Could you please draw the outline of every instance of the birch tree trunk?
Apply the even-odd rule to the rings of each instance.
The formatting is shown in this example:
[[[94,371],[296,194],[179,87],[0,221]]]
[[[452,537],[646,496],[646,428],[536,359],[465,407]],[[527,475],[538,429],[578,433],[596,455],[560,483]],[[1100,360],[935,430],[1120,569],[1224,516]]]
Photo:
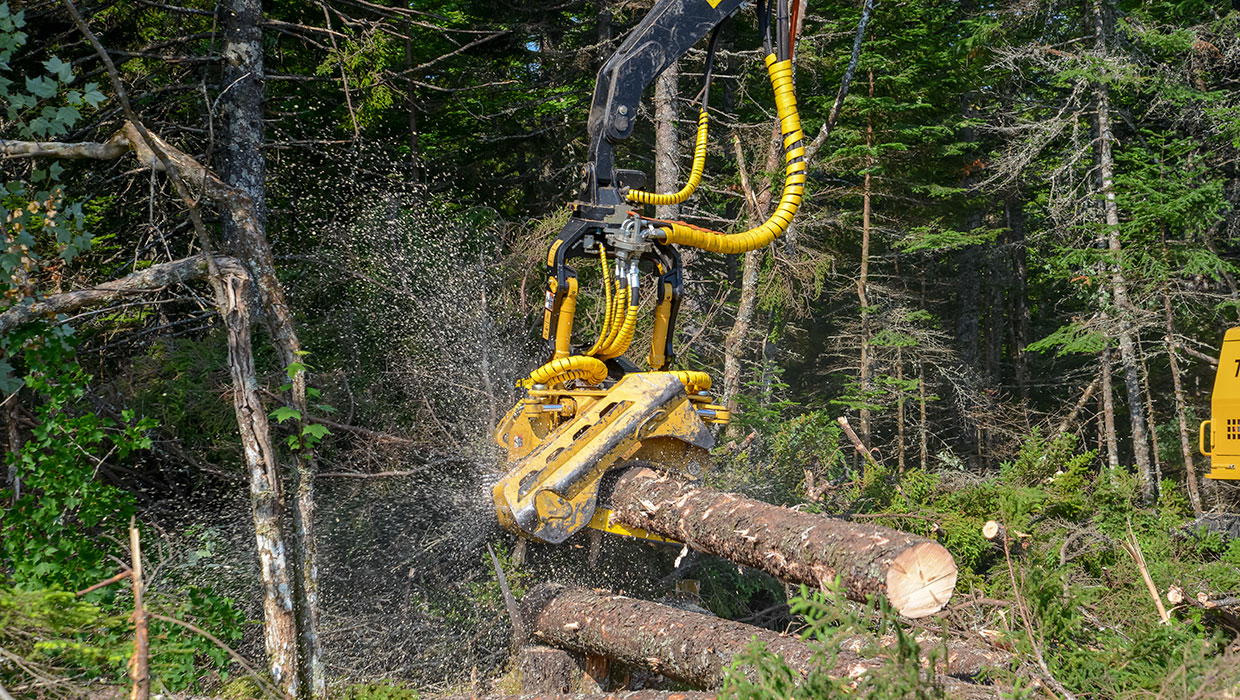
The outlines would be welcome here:
[[[263,321],[269,327],[283,366],[290,367],[302,363],[301,348],[275,269],[266,229],[263,85],[264,81],[261,22],[263,17],[262,0],[228,0],[226,6],[224,56],[225,60],[223,106],[225,117],[225,183],[248,198],[248,213],[235,206],[223,208],[224,242],[250,269],[259,285]],[[315,507],[312,458],[304,449],[294,455],[295,501],[292,513],[295,553],[293,564],[296,575],[295,599],[297,604],[300,655],[306,676],[300,680],[313,698],[325,697],[325,681],[317,632],[319,616],[316,553],[313,525]],[[293,374],[288,404],[301,415],[295,427],[299,434],[307,424],[306,377],[302,370]]]
[[[299,689],[299,626],[292,597],[298,582],[290,573],[286,552],[278,465],[263,404],[258,396],[250,331],[249,295],[259,299],[279,356],[299,359],[299,346],[283,291],[275,274],[270,248],[248,194],[230,186],[199,163],[150,132],[132,118],[105,144],[70,144],[62,149],[59,144],[0,141],[0,154],[31,153],[50,157],[115,159],[132,150],[142,166],[168,172],[206,248],[210,246],[197,206],[200,196],[214,200],[229,215],[236,228],[238,250],[247,256],[238,263],[210,255],[160,265],[90,289],[45,299],[49,312],[102,302],[160,280],[171,281],[193,278],[205,264],[228,335],[230,371],[233,378],[234,402],[244,454],[251,481],[251,495],[258,555],[264,591],[264,631],[272,676],[284,691],[294,697]],[[21,310],[0,315],[0,324],[21,322]],[[109,61],[108,66],[118,93],[126,100],[121,83]],[[298,373],[302,409],[305,405],[304,373]],[[85,33],[89,31],[79,17],[75,18]],[[312,506],[312,499],[297,504]],[[126,102],[126,116],[133,115]],[[312,565],[305,570],[316,576]],[[203,191],[191,193],[190,187]]]
[[[1123,265],[1123,254],[1119,228],[1119,216],[1114,185],[1113,133],[1110,118],[1109,91],[1105,84],[1099,83],[1095,89],[1097,108],[1097,126],[1098,134],[1096,153],[1104,211],[1108,247],[1114,258],[1111,269],[1110,282],[1112,297],[1119,314],[1117,337],[1129,409],[1134,458],[1139,475],[1142,499],[1146,503],[1153,502],[1156,487],[1149,444],[1149,436],[1141,389],[1140,374],[1141,360],[1134,339],[1133,316],[1135,310],[1129,296]],[[1106,56],[1105,20],[1101,0],[1093,0],[1096,47]]]

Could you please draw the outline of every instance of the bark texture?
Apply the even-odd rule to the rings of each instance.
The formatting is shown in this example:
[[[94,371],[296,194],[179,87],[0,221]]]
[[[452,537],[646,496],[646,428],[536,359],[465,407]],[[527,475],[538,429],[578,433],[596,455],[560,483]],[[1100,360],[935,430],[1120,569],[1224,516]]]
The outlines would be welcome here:
[[[250,279],[242,269],[223,274],[221,309],[228,336],[228,359],[233,387],[233,398],[246,465],[249,471],[251,498],[264,599],[265,642],[274,683],[290,696],[297,696],[297,635],[289,569],[285,553],[281,525],[281,503],[278,486],[279,463],[271,440],[267,414],[259,395],[250,335],[251,321],[248,305]]]
[[[676,192],[679,188],[678,177],[679,150],[677,137],[678,91],[678,63],[673,63],[656,79],[654,88],[655,128],[655,191],[662,193]],[[656,217],[663,219],[678,219],[680,215],[680,204],[655,206]]]
[[[1190,503],[1196,517],[1203,515],[1203,509],[1194,461],[1193,448],[1187,416],[1187,406],[1183,389],[1175,339],[1174,319],[1169,296],[1164,287],[1163,300],[1166,324],[1166,341],[1170,372],[1173,384],[1173,392],[1181,451],[1185,466]]]
[[[684,542],[693,549],[756,568],[789,583],[823,587],[839,576],[847,598],[864,602],[869,595],[886,596],[895,611],[910,617],[921,617],[938,611],[948,602],[958,576],[952,556],[939,543],[872,524],[849,522],[774,506],[733,494],[707,490],[642,469],[626,471],[615,485],[611,498],[613,521]]]
[[[539,645],[525,645],[518,654],[516,662],[521,681],[521,688],[524,693],[568,694],[579,690],[585,669],[581,658],[561,649]]]
[[[263,119],[264,70],[261,27],[262,15],[262,0],[227,0],[223,5],[224,24],[222,56],[224,60],[222,79],[225,89],[220,98],[223,121],[223,175],[226,182],[249,196],[258,225],[265,228],[266,215],[265,196],[265,158],[262,150],[265,134]],[[231,248],[240,237],[230,211],[223,212],[224,245]]]
[[[803,675],[816,666],[815,653],[810,647],[795,638],[745,624],[646,601],[582,589],[545,584],[529,592],[523,601],[523,613],[533,636],[543,642],[579,653],[599,655],[659,673],[666,677],[706,690],[721,687],[726,671],[754,639]],[[883,665],[883,660],[859,658],[846,641],[843,648],[837,649],[831,674],[836,679],[857,678]],[[994,697],[989,689],[949,678],[942,682],[949,697],[968,698]]]
[[[756,639],[800,673],[806,673],[813,667],[813,652],[797,639],[748,625],[642,600],[555,585],[543,585],[527,593],[522,602],[523,616],[533,638],[543,643],[584,654],[601,655],[628,664],[649,669],[671,679],[704,689],[719,688],[734,657],[744,651],[752,639]],[[842,678],[879,666],[880,662],[859,660],[852,653],[844,653],[839,660],[837,671]]]

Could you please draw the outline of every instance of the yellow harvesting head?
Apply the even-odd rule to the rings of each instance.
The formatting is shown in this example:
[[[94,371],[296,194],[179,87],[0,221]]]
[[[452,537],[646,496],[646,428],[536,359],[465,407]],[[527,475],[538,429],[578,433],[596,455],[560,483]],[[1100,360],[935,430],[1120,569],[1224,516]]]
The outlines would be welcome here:
[[[501,524],[508,529],[545,542],[559,543],[588,525],[614,532],[602,518],[596,518],[600,483],[607,470],[630,461],[648,463],[689,478],[698,478],[709,465],[709,449],[714,443],[706,422],[724,422],[728,417],[724,408],[707,403],[704,392],[688,393],[680,375],[668,372],[636,372],[625,375],[610,388],[557,389],[533,390],[503,420],[496,434],[497,443],[507,448],[511,468],[493,488],[493,497]],[[644,533],[619,532],[639,537]]]

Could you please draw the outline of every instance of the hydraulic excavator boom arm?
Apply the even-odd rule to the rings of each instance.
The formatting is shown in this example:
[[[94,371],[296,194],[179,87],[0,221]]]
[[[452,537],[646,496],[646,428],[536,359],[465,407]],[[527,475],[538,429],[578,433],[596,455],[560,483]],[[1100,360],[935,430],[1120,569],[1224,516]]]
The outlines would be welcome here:
[[[720,24],[743,6],[745,0],[659,0],[600,69],[589,117],[590,148],[580,200],[546,256],[548,282],[543,322],[544,362],[521,385],[526,394],[503,419],[494,438],[506,450],[511,469],[493,486],[493,497],[501,524],[519,534],[549,542],[560,542],[586,526],[640,537],[648,534],[614,527],[599,504],[601,482],[610,469],[636,460],[694,480],[709,466],[710,424],[726,424],[730,418],[726,408],[713,402],[710,377],[701,371],[669,371],[676,359],[673,345],[675,322],[683,291],[683,270],[678,245],[725,253],[739,253],[764,247],[787,229],[800,204],[807,170],[791,74],[791,25],[787,0],[758,0],[757,12],[784,145],[786,181],[778,204],[768,221],[748,231],[726,234],[682,222],[647,218],[637,211],[642,205],[679,203],[690,197],[702,178],[706,159],[709,85]],[[658,75],[708,34],[712,35],[707,54],[693,163],[686,185],[675,193],[642,192],[643,173],[616,168],[614,147],[632,134],[642,92]],[[580,285],[572,262],[578,258],[597,259],[602,274],[604,320],[596,341],[588,347],[573,344],[573,331]],[[648,373],[624,357],[633,341],[640,308],[643,269],[653,275],[656,298]],[[776,40],[771,40],[771,10],[776,10]]]

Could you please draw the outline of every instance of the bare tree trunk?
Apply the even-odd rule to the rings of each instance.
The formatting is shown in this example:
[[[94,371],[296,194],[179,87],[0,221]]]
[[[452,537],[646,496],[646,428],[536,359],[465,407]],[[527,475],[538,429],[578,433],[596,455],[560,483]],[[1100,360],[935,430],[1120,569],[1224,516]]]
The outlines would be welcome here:
[[[751,251],[744,254],[743,262],[741,291],[735,320],[725,339],[724,349],[725,351],[722,398],[730,411],[736,411],[736,396],[740,388],[741,361],[745,343],[756,311],[760,256],[763,251]]]
[[[1203,514],[1202,501],[1195,468],[1192,441],[1190,436],[1186,413],[1186,404],[1181,379],[1179,364],[1176,354],[1174,319],[1169,296],[1164,285],[1163,300],[1167,334],[1165,338],[1173,387],[1174,402],[1179,431],[1180,445],[1185,469],[1190,502],[1195,515],[1199,517]]]
[[[252,276],[278,351],[282,357],[299,357],[299,347],[288,307],[275,272],[270,247],[249,194],[229,185],[191,157],[174,148],[146,129],[131,106],[128,94],[112,61],[71,0],[62,0],[73,21],[103,63],[127,121],[108,143],[49,155],[72,158],[118,158],[130,149],[144,167],[167,172],[178,196],[185,205],[205,256],[217,305],[228,331],[230,371],[233,379],[234,401],[245,458],[250,474],[258,555],[264,584],[265,636],[273,680],[292,696],[298,689],[298,638],[285,550],[279,493],[279,471],[264,408],[258,396],[249,326],[248,287]],[[243,261],[251,275],[231,269],[227,276],[213,255],[211,239],[202,219],[199,204],[202,195],[214,200],[227,211],[236,229],[239,246],[249,253]],[[293,381],[295,399],[300,381],[301,406],[305,406],[304,373],[297,373]],[[15,142],[0,142],[0,152],[12,146]],[[29,148],[31,144],[18,144],[18,148]]]
[[[6,398],[3,405],[5,412],[8,452],[14,456],[20,453],[24,444],[24,439],[19,421],[19,409],[20,389],[12,395]],[[22,480],[14,459],[9,459],[5,485],[11,492],[12,504],[21,498],[22,490]]]
[[[283,364],[287,367],[301,361],[300,347],[274,267],[266,231],[265,176],[263,103],[264,73],[261,24],[263,16],[261,0],[227,0],[225,11],[224,78],[223,110],[225,115],[225,182],[248,197],[249,211],[241,214],[235,206],[222,208],[225,247],[237,254],[256,276],[264,303],[263,317],[271,331]],[[300,652],[306,677],[302,680],[312,697],[319,698],[326,694],[318,630],[317,574],[313,525],[314,502],[312,465],[305,449],[296,454],[296,502],[292,513],[296,555],[293,562],[297,575],[296,595]],[[296,430],[304,428],[307,415],[304,371],[293,376],[289,404],[301,414]]]
[[[919,376],[918,380],[919,402],[919,443],[920,467],[923,471],[927,469],[928,461],[928,437],[927,414],[927,404],[926,383],[924,361],[918,361],[918,368]]]
[[[1154,485],[1160,485],[1162,480],[1162,467],[1156,430],[1157,420],[1152,391],[1150,387],[1149,374],[1144,351],[1138,338],[1136,347],[1140,361],[1141,383],[1142,391],[1145,401],[1145,409],[1149,427],[1149,436],[1153,469]]]
[[[632,469],[621,475],[611,495],[612,521],[679,541],[699,552],[717,555],[736,563],[760,569],[785,582],[820,587],[839,577],[845,596],[862,602],[870,595],[884,595],[898,613],[914,618],[932,614],[948,603],[958,577],[952,555],[936,542],[867,523],[851,522],[774,506],[733,494],[717,492],[660,475],[648,469]]]
[[[674,62],[656,79],[654,90],[655,122],[655,192],[665,193],[678,191],[678,175],[679,151],[677,134],[678,98],[678,64]],[[660,205],[655,207],[656,217],[663,219],[680,219],[680,204]]]
[[[264,596],[265,642],[273,680],[288,696],[297,697],[298,687],[297,622],[294,609],[290,576],[283,543],[279,489],[279,464],[271,439],[267,415],[258,392],[250,334],[251,321],[248,305],[250,281],[248,275],[240,271],[223,275],[220,305],[228,337],[228,360],[233,386],[233,398],[245,460],[250,474],[251,499]]]
[[[1105,441],[1108,467],[1113,470],[1119,467],[1118,444],[1114,420],[1113,389],[1111,369],[1110,348],[1105,346],[1100,356],[1100,367],[1102,384],[1100,400],[1102,405],[1102,414],[1101,418]]]
[[[741,291],[735,321],[725,338],[723,387],[721,399],[730,410],[735,411],[737,394],[740,387],[740,366],[746,340],[756,312],[760,259],[763,251],[750,251],[745,254],[743,260]],[[738,137],[734,135],[733,145],[742,187],[746,199],[749,222],[757,222],[763,218],[770,201],[770,185],[765,185],[760,193],[755,192],[750,182],[742,146]],[[769,149],[767,162],[768,172],[774,167],[772,154],[777,157],[778,142]]]
[[[222,92],[220,99],[223,118],[223,179],[230,185],[247,194],[251,200],[256,224],[264,231],[266,220],[265,187],[265,159],[262,148],[265,137],[263,114],[264,70],[262,43],[262,0],[227,0],[223,6],[224,24]],[[222,211],[224,248],[234,248],[241,236],[229,210]]]
[[[863,189],[862,234],[861,239],[860,266],[857,288],[860,318],[859,381],[859,399],[861,403],[859,414],[860,437],[868,449],[870,443],[871,423],[868,394],[871,372],[868,285],[869,254],[871,226],[871,175],[869,170],[873,165],[873,158],[867,155]],[[866,145],[867,149],[873,147],[873,127],[871,115],[867,115]],[[873,70],[868,71],[869,82],[869,96],[872,100],[874,94],[874,83]]]
[[[903,384],[904,378],[902,354],[902,348],[896,347],[896,370],[897,388],[896,392],[897,446],[898,471],[902,473],[905,468],[905,425],[904,388]]]
[[[225,50],[226,68],[225,78],[226,150],[225,182],[235,190],[223,210],[225,247],[236,253],[253,274],[262,303],[261,316],[269,329],[282,364],[288,368],[303,362],[301,348],[282,287],[278,280],[266,230],[263,107],[263,62],[260,23],[262,19],[261,0],[229,0]],[[299,651],[305,676],[301,681],[312,698],[322,698],[326,693],[320,641],[317,634],[319,614],[316,551],[313,528],[314,497],[312,456],[304,448],[295,454],[295,501],[292,513],[295,553],[293,562],[297,583],[294,589],[298,615]],[[297,370],[292,377],[288,404],[301,415],[295,428],[300,435],[308,420],[305,373]]]
[[[1142,499],[1146,504],[1154,501],[1156,487],[1149,444],[1149,436],[1140,383],[1140,370],[1141,360],[1134,340],[1133,317],[1135,309],[1129,297],[1123,265],[1123,254],[1119,228],[1119,217],[1114,186],[1113,133],[1110,120],[1109,91],[1103,83],[1096,87],[1098,137],[1096,150],[1104,209],[1108,246],[1114,257],[1110,278],[1112,295],[1119,314],[1117,337],[1129,408],[1134,457],[1140,481]],[[1096,45],[1106,55],[1104,12],[1100,0],[1093,0]]]

